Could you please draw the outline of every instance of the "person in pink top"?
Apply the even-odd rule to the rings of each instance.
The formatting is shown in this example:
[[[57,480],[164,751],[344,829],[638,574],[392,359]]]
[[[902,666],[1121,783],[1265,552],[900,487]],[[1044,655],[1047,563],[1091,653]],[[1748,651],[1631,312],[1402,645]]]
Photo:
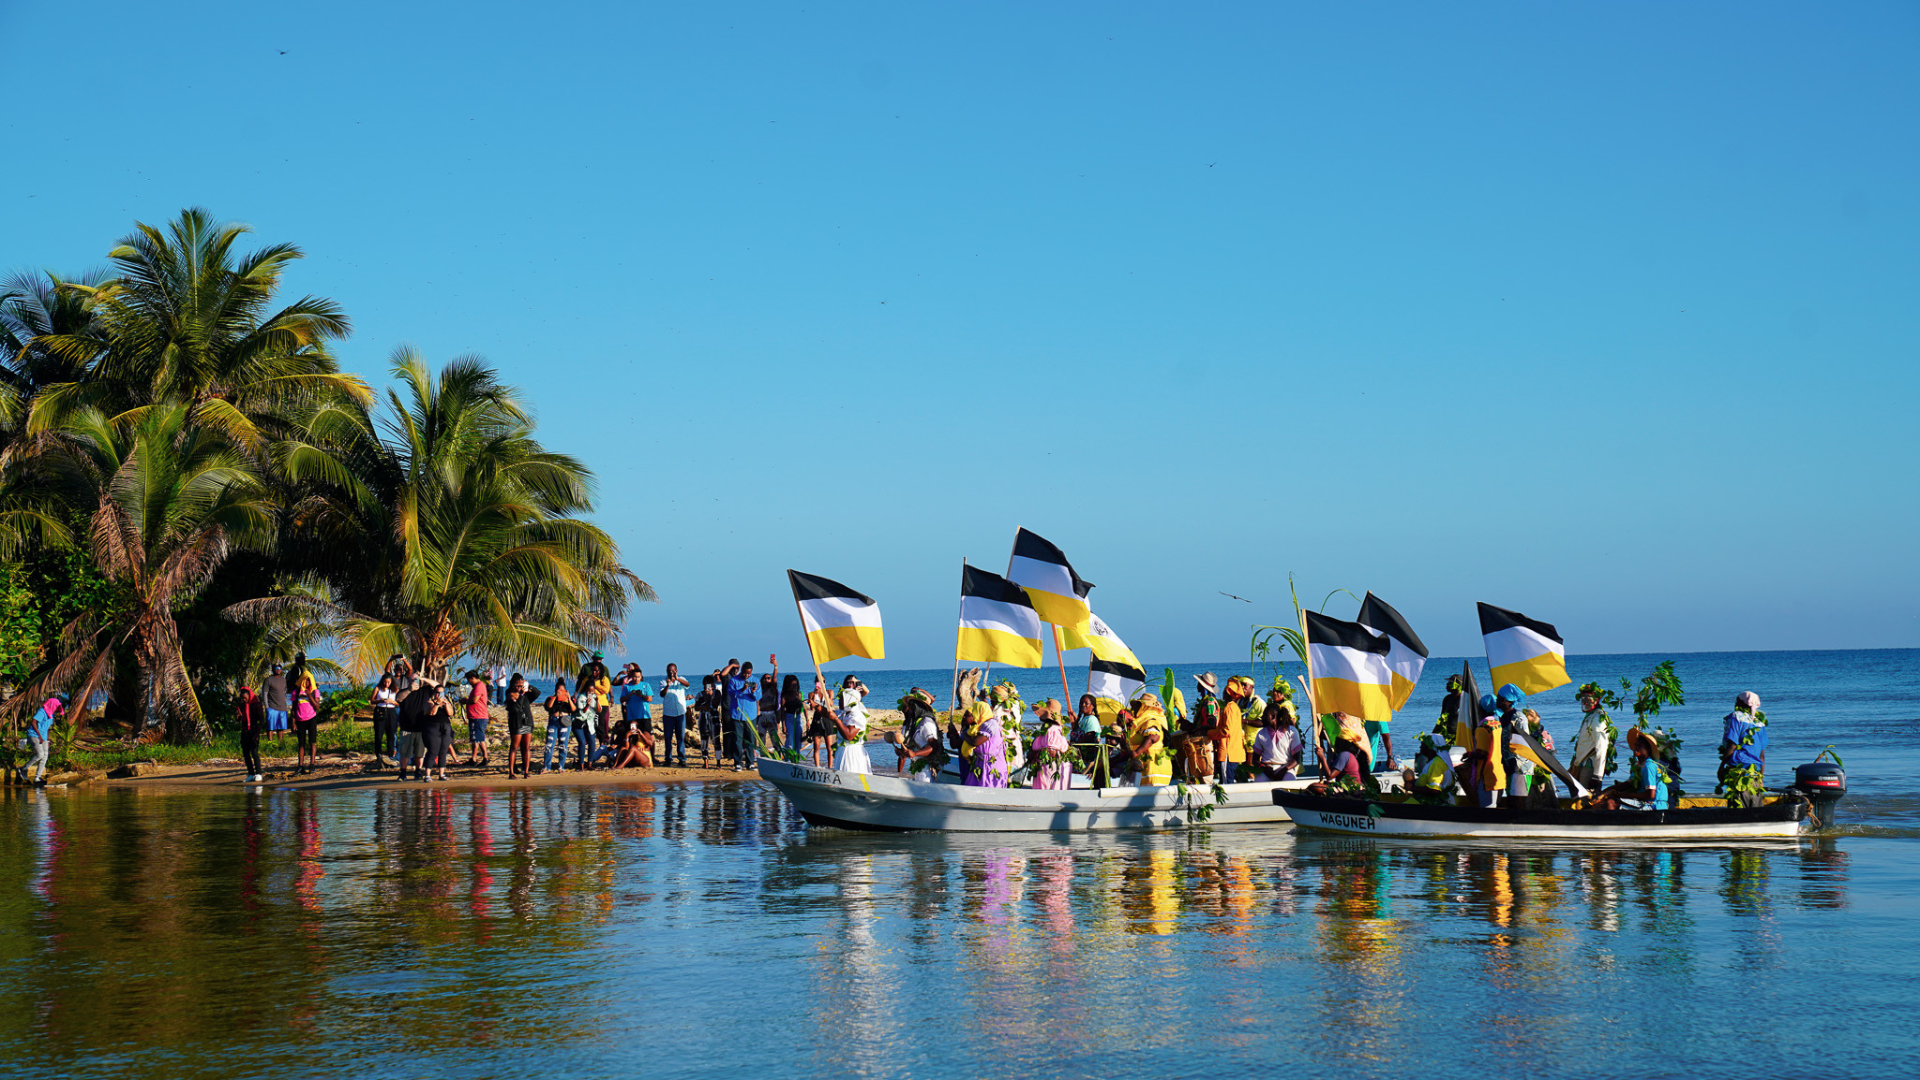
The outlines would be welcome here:
[[[470,749],[467,765],[486,765],[490,763],[487,742],[490,701],[488,684],[482,672],[475,670],[468,673],[469,691],[465,707],[465,713],[468,723]]]
[[[1033,711],[1040,722],[1042,730],[1032,744],[1034,762],[1038,765],[1033,774],[1031,787],[1037,789],[1062,790],[1069,788],[1071,775],[1067,760],[1069,744],[1064,725],[1061,702],[1050,698],[1034,707]]]

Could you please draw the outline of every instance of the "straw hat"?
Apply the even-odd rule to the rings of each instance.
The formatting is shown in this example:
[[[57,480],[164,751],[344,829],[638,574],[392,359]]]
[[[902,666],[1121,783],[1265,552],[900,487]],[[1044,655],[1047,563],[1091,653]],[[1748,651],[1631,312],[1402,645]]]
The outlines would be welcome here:
[[[1218,694],[1218,682],[1214,672],[1208,671],[1195,676],[1196,683],[1207,692]]]
[[[1646,731],[1639,728],[1630,728],[1627,734],[1627,740],[1630,750],[1643,751],[1650,758],[1656,757],[1658,752],[1658,741]]]

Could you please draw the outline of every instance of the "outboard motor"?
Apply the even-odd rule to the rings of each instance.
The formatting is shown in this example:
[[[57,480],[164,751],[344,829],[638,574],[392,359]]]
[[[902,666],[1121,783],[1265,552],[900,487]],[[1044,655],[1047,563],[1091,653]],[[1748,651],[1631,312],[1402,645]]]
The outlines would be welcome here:
[[[1837,754],[1832,754],[1832,748],[1827,748],[1813,762],[1796,767],[1793,788],[1809,798],[1816,828],[1825,828],[1834,824],[1834,808],[1847,792],[1846,776]],[[1830,756],[1834,757],[1832,761],[1822,760]]]

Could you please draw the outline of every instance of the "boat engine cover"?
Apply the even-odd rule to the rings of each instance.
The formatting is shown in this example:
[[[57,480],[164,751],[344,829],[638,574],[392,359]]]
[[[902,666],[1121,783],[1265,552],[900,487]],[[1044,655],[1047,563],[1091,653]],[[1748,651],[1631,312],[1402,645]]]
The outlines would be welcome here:
[[[1833,807],[1845,796],[1847,789],[1845,772],[1841,766],[1833,762],[1817,761],[1796,767],[1794,788],[1806,795],[1812,805],[1812,811],[1821,827],[1833,824]]]

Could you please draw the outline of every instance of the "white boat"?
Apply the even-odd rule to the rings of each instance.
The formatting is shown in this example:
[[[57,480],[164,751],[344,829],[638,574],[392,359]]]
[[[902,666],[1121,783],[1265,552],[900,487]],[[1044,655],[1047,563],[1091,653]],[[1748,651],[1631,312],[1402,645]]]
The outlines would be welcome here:
[[[1516,809],[1424,804],[1408,800],[1317,796],[1300,791],[1279,791],[1270,795],[1297,827],[1354,835],[1431,838],[1592,840],[1609,841],[1657,841],[1714,839],[1791,839],[1810,825],[1808,797],[1798,792],[1770,792],[1766,803],[1756,808],[1730,808],[1719,798],[1685,798],[1679,808],[1639,810],[1549,809]]]
[[[1226,825],[1287,822],[1287,812],[1274,803],[1274,791],[1305,789],[1314,779],[1232,784],[1216,789],[1211,784],[1120,786],[1097,789],[989,788],[911,780],[897,773],[853,773],[761,756],[758,761],[759,776],[776,786],[811,824],[861,830],[1002,832],[1018,831],[1153,830],[1197,824]],[[1399,774],[1380,774],[1381,783],[1398,783]],[[1225,791],[1226,801],[1215,803],[1215,790]]]

